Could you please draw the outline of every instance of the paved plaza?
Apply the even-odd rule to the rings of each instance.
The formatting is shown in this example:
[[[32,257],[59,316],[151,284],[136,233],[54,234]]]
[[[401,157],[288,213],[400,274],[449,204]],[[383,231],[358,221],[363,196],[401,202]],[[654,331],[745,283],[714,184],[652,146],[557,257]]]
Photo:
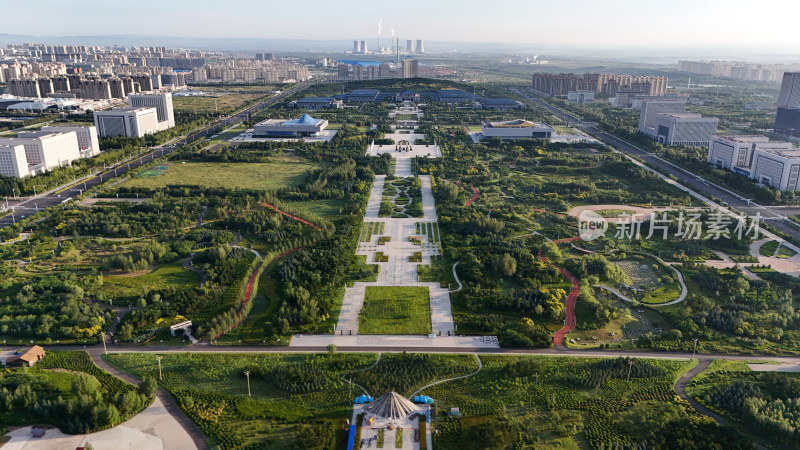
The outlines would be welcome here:
[[[468,348],[499,348],[496,337],[457,337],[451,306],[448,286],[443,288],[439,282],[419,282],[418,266],[431,264],[432,260],[441,256],[441,244],[424,232],[417,232],[428,226],[437,227],[437,214],[432,188],[432,181],[429,175],[420,175],[420,186],[423,214],[421,218],[396,218],[380,217],[380,206],[386,181],[386,175],[376,175],[364,217],[364,226],[382,227],[382,233],[374,233],[364,242],[359,242],[356,254],[365,256],[367,263],[380,265],[376,282],[358,282],[346,289],[340,314],[334,335],[295,336],[289,345],[312,347],[325,346],[331,343],[341,346],[378,346],[441,347],[456,346]],[[363,306],[367,286],[419,286],[428,288],[431,312],[432,336],[359,335],[359,315]],[[395,145],[370,145],[367,155],[378,156],[385,153],[390,154],[395,161],[395,174],[396,178],[411,177],[411,162],[414,157],[441,157],[441,151],[438,145],[413,145],[416,140],[425,138],[425,134],[409,133],[386,133],[386,138],[394,139]],[[418,251],[422,256],[421,262],[411,262],[408,258]],[[376,262],[376,255],[379,251],[388,259],[384,262]],[[379,236],[390,237],[389,241],[378,245]],[[418,239],[419,243],[411,242],[410,237]]]

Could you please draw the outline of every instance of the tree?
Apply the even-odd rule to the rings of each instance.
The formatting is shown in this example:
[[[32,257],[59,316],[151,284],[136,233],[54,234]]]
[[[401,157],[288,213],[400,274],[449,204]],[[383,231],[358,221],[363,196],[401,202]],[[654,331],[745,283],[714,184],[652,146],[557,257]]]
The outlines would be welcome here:
[[[328,353],[331,354],[335,354],[337,350],[337,346],[334,344],[332,343],[327,346]]]
[[[139,393],[146,396],[152,396],[158,388],[158,385],[155,379],[151,377],[143,377],[141,382],[138,387]]]

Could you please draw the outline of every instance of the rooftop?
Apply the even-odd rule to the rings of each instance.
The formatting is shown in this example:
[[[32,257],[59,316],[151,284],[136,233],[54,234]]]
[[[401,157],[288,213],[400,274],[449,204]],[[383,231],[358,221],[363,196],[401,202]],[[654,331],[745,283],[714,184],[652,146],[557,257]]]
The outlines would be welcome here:
[[[355,89],[348,94],[351,95],[355,95],[372,96],[376,96],[379,94],[379,90],[373,89]]]
[[[484,123],[484,126],[488,125],[488,127],[495,128],[549,128],[549,126],[543,123],[539,122],[535,122],[527,120],[521,119],[515,119],[515,120],[499,122],[488,122]]]
[[[405,419],[412,413],[421,411],[420,407],[393,391],[385,394],[366,406],[363,411],[380,418],[384,418],[392,420]]]
[[[314,126],[318,124],[324,120],[322,119],[316,119],[307,114],[303,114],[299,119],[293,119],[285,122],[281,125],[288,126]]]

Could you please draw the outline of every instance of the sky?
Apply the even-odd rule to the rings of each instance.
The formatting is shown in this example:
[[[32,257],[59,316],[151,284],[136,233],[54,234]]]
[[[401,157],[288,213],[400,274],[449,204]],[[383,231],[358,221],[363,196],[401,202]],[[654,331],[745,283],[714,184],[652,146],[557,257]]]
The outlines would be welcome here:
[[[335,40],[367,39],[373,46],[378,36],[378,21],[382,21],[382,38],[388,43],[393,28],[400,39],[423,39],[427,41],[509,43],[537,46],[592,48],[741,48],[768,53],[800,53],[800,0],[673,0],[657,1],[627,0],[508,0],[499,1],[453,0],[399,0],[391,2],[380,0],[231,0],[139,0],[135,2],[83,0],[37,0],[34,8],[47,12],[30,21],[32,4],[15,0],[3,6],[4,16],[8,19],[18,14],[19,20],[4,20],[0,33],[42,36],[139,35],[214,38],[245,38]]]

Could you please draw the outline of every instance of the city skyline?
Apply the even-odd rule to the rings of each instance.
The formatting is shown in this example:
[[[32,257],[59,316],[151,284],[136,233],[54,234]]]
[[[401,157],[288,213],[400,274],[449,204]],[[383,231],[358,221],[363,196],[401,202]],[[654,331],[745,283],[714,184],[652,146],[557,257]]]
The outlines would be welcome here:
[[[641,49],[718,48],[733,51],[737,49],[770,53],[795,52],[798,33],[793,23],[800,10],[800,5],[774,0],[763,1],[755,9],[751,2],[714,0],[705,2],[676,1],[665,7],[628,0],[617,0],[610,4],[576,0],[566,2],[556,9],[543,2],[508,1],[503,8],[490,9],[478,1],[457,2],[445,1],[435,3],[407,0],[399,10],[397,5],[365,5],[351,1],[332,3],[313,0],[304,2],[311,14],[297,15],[297,5],[286,3],[264,5],[251,0],[245,0],[237,10],[224,9],[207,0],[194,1],[190,10],[184,5],[143,0],[141,7],[121,14],[114,8],[74,9],[53,0],[44,0],[41,8],[54,12],[36,20],[39,27],[34,29],[21,21],[5,24],[4,33],[37,36],[155,36],[212,39],[301,39],[327,41],[367,39],[371,47],[376,44],[380,21],[382,46],[388,46],[393,32],[400,39],[423,39],[427,42],[515,44],[556,48],[609,49],[616,48]],[[75,22],[92,24],[76,32]],[[485,27],[488,22],[507,24],[502,27]],[[17,7],[9,6],[6,11],[13,16]],[[308,26],[297,26],[300,21]]]

